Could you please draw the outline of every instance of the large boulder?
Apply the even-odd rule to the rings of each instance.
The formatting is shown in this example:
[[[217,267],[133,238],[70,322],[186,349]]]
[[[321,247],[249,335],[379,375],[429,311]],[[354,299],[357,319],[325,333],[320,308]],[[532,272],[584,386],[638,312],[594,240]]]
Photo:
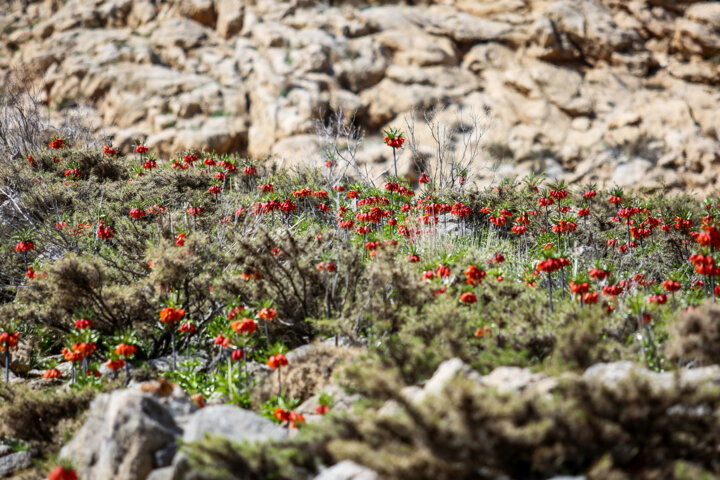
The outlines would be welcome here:
[[[168,397],[160,388],[152,394],[135,388],[100,395],[92,403],[85,423],[70,442],[61,449],[60,459],[72,461],[83,479],[144,480],[154,468],[160,467],[157,457],[162,457],[163,452],[174,448],[176,439],[181,435],[182,431],[175,421],[170,409],[160,403],[159,398]]]
[[[217,405],[205,407],[189,417],[182,438],[184,444],[201,441],[208,435],[221,437],[237,443],[248,442],[264,442],[282,439],[287,437],[287,430],[267,419],[251,411],[242,409],[231,405]],[[159,469],[152,473],[148,480],[194,480],[207,478],[199,472],[193,471],[190,467],[188,457],[182,452],[175,456],[171,466]]]

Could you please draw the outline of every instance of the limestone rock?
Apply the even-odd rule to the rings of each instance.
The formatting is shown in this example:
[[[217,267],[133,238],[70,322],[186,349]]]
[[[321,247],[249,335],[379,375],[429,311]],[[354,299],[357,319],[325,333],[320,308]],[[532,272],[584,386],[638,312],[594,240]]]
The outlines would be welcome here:
[[[32,455],[30,451],[20,451],[22,452],[12,453],[0,457],[0,479],[11,475],[15,472],[30,467],[32,464]]]
[[[159,403],[153,395],[137,390],[124,390],[101,395],[92,402],[88,416],[83,426],[69,443],[64,446],[59,458],[73,461],[83,478],[112,478],[118,480],[133,480],[146,478],[156,465],[155,454],[173,444],[181,432],[168,409]]]
[[[321,472],[314,480],[376,480],[380,478],[377,473],[350,460],[345,460]]]

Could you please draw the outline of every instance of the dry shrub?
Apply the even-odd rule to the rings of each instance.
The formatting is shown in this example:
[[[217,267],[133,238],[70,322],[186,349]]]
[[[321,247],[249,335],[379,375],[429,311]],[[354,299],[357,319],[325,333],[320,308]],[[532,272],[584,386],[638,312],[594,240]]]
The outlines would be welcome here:
[[[92,312],[95,325],[102,333],[108,333],[134,325],[148,322],[153,315],[152,292],[141,283],[123,285],[117,280],[113,281],[109,270],[95,257],[81,257],[70,253],[47,268],[47,276],[35,279],[19,292],[17,299],[20,319],[39,326],[49,326],[65,330],[69,327],[68,319],[80,312]]]
[[[247,478],[312,478],[312,466],[333,464],[347,458],[379,472],[381,478],[408,479],[543,479],[558,475],[592,474],[591,478],[673,479],[692,478],[693,473],[716,476],[720,474],[717,452],[720,447],[720,386],[709,384],[690,385],[681,381],[659,383],[645,375],[630,375],[610,384],[591,376],[564,375],[549,395],[530,390],[522,394],[502,394],[481,386],[468,378],[458,378],[422,403],[411,403],[401,392],[402,382],[385,371],[364,368],[365,373],[354,378],[376,400],[393,399],[402,409],[394,414],[381,413],[373,407],[346,415],[332,415],[314,429],[311,425],[298,439],[265,446],[262,463],[245,448],[223,446],[223,452],[213,443],[192,446],[198,464],[218,468],[241,464],[252,473]]]
[[[615,361],[633,355],[623,345],[623,339],[633,332],[627,330],[628,323],[615,320],[614,324],[603,309],[590,307],[574,313],[578,316],[572,315],[566,326],[557,333],[557,341],[553,354],[553,360],[560,366],[583,370],[596,363]]]
[[[707,302],[700,307],[679,315],[675,321],[669,325],[670,339],[666,346],[666,353],[669,359],[682,365],[687,364],[691,362],[696,365],[705,365],[720,364],[720,305],[714,302]]]
[[[19,439],[38,447],[47,446],[52,442],[56,443],[55,447],[59,448],[63,438],[61,430],[72,426],[72,420],[86,410],[97,392],[93,389],[78,390],[68,389],[35,390],[27,386],[16,384],[9,388],[3,385],[0,389],[0,437]]]
[[[220,287],[231,296],[235,297],[248,304],[259,299],[273,299],[273,305],[278,311],[278,320],[271,323],[270,327],[272,339],[280,339],[290,347],[306,344],[313,338],[313,330],[307,319],[335,315],[354,303],[359,287],[359,281],[364,268],[361,257],[355,249],[343,249],[333,258],[326,258],[326,252],[331,251],[331,238],[317,239],[312,231],[299,235],[286,230],[274,235],[261,230],[253,235],[243,235],[242,231],[234,237],[233,260],[234,269],[227,272],[219,283]],[[321,260],[334,261],[339,269],[333,275],[316,267]],[[280,248],[280,255],[272,252],[274,247]]]
[[[358,349],[337,347],[323,343],[315,343],[289,356],[289,366],[282,368],[282,381],[284,394],[301,402],[323,389],[331,380],[334,374],[345,364],[352,361],[362,352]],[[256,407],[278,393],[278,371],[274,371],[270,375],[266,375],[254,389],[252,401]]]

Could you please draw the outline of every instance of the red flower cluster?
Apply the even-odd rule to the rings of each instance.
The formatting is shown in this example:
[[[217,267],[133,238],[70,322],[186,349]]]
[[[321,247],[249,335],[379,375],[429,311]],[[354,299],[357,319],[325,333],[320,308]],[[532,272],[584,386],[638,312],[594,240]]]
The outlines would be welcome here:
[[[66,146],[65,141],[64,139],[60,138],[55,138],[57,139],[53,139],[49,144],[49,147],[53,149],[61,149],[65,147]]]
[[[0,333],[0,351],[8,350],[12,348],[16,348],[19,340],[21,336],[21,333],[16,331],[17,332],[9,333],[8,331]]]
[[[35,246],[33,242],[29,241],[22,240],[18,242],[14,248],[15,251],[18,252],[22,253],[34,250]]]
[[[120,343],[113,352],[116,354],[128,358],[133,356],[137,352],[137,348],[135,345],[131,345],[123,343]]]
[[[671,280],[665,280],[662,284],[663,287],[666,291],[671,292],[677,291],[681,289],[681,286],[679,282]]]
[[[257,325],[253,319],[248,318],[244,318],[240,321],[233,321],[231,324],[231,328],[237,333],[245,333],[250,334],[254,333],[257,329]]]
[[[696,273],[704,275],[720,276],[720,267],[716,266],[714,258],[710,255],[694,254],[689,257],[689,262],[693,264],[695,268]]]
[[[111,370],[115,371],[124,368],[126,363],[125,360],[121,359],[110,359],[105,362],[106,367],[107,367]]]
[[[52,368],[44,371],[42,377],[46,379],[53,379],[61,377],[61,373],[58,369],[54,368]]]
[[[574,232],[577,228],[577,224],[571,221],[567,221],[562,219],[552,226],[552,231],[557,234],[566,234]]]
[[[178,328],[179,332],[185,333],[189,335],[195,333],[196,329],[196,328],[193,324],[189,322],[185,322]]]
[[[74,470],[70,468],[66,468],[62,466],[58,466],[51,471],[46,480],[78,480],[78,476]]]
[[[136,208],[132,208],[129,212],[129,214],[133,219],[138,220],[146,216],[146,211],[142,209]]]
[[[291,428],[296,428],[301,423],[305,422],[304,416],[294,411],[289,412],[281,408],[276,408],[274,412],[274,417],[281,422],[287,422]]]
[[[321,271],[324,270],[329,272],[333,272],[337,271],[337,264],[331,261],[327,262],[321,262],[317,265],[317,269]]]
[[[607,271],[596,268],[592,268],[589,273],[590,278],[594,279],[598,281],[602,281],[603,280],[609,276],[609,272]]]
[[[114,156],[119,154],[118,150],[109,146],[110,145],[105,144],[104,146],[103,144],[103,155],[107,157],[108,156]]]
[[[460,295],[460,299],[463,303],[472,304],[476,303],[477,301],[477,297],[474,293],[470,292],[465,292]]]
[[[562,268],[570,265],[569,259],[562,258],[549,258],[538,263],[536,269],[547,273],[551,273],[561,269]]]
[[[269,357],[267,361],[267,364],[269,368],[274,370],[283,366],[287,366],[289,363],[287,359],[284,354],[280,353],[279,354]]]
[[[185,310],[181,308],[177,309],[173,307],[167,307],[158,312],[162,323],[168,324],[172,325],[178,322],[183,318],[185,314]]]
[[[74,325],[78,330],[82,330],[88,328],[92,328],[93,326],[93,322],[88,319],[81,318],[74,321]]]
[[[115,229],[109,225],[105,225],[103,220],[100,220],[98,228],[97,233],[98,238],[103,239],[112,239],[115,233]]]

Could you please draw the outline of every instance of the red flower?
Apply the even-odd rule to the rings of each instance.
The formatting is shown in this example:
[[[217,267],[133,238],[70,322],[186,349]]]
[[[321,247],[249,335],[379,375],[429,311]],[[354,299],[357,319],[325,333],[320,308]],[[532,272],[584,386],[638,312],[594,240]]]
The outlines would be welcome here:
[[[399,130],[393,128],[385,131],[385,136],[383,140],[387,145],[395,149],[397,148],[401,148],[405,140],[403,137],[403,133]]]
[[[465,271],[464,273],[466,277],[466,283],[469,285],[479,285],[482,281],[482,279],[486,276],[486,272],[480,269],[474,265],[470,265]]]
[[[407,257],[407,261],[411,263],[416,263],[420,261],[419,256],[415,254],[409,254]]]
[[[104,145],[103,146],[103,155],[106,156],[117,155],[119,154],[118,150],[114,149],[106,144]]]
[[[179,233],[175,238],[175,245],[180,247],[184,246],[184,243],[186,235],[185,233]]]
[[[276,310],[272,308],[262,308],[258,313],[258,318],[268,321],[271,321],[276,315]]]
[[[599,299],[599,293],[597,292],[593,292],[589,293],[586,293],[583,298],[585,304],[597,304]]]
[[[274,411],[274,417],[278,420],[282,422],[288,421],[289,419],[289,412],[285,411],[285,410],[280,408],[276,408]]]
[[[653,304],[651,303],[656,303],[659,305],[665,304],[667,301],[667,295],[663,294],[654,294],[649,297],[648,302],[648,303]]]
[[[427,174],[423,172],[420,177],[419,179],[419,183],[422,184],[426,184],[430,182],[430,180]]]
[[[589,290],[589,283],[585,282],[577,283],[573,281],[572,280],[569,284],[570,290],[572,294],[582,294],[580,295],[587,293]]]
[[[484,326],[482,328],[478,328],[475,332],[474,336],[478,338],[482,338],[486,335],[490,333],[490,329],[488,327]]]
[[[266,193],[273,192],[274,190],[274,185],[271,183],[268,183],[264,184],[258,185],[258,188],[261,192]]]
[[[268,358],[267,363],[268,367],[273,370],[283,366],[287,366],[289,363],[287,359],[284,354],[280,353],[279,354],[272,356]]]
[[[594,190],[589,190],[585,192],[584,193],[583,195],[585,199],[589,199],[595,197],[596,195],[596,191]]]
[[[33,242],[31,241],[25,241],[23,240],[18,242],[14,248],[16,252],[20,252],[23,253],[25,252],[34,250],[35,247]]]
[[[681,286],[679,282],[671,280],[667,280],[661,283],[663,287],[666,291],[671,292],[677,291],[681,289]]]
[[[236,349],[232,351],[231,357],[233,361],[238,361],[245,358],[245,354],[243,349]]]
[[[93,326],[93,322],[88,319],[80,318],[82,319],[79,319],[75,320],[74,325],[78,330],[82,330],[88,328],[92,328]]]
[[[109,359],[105,364],[109,369],[115,371],[124,368],[126,362],[122,359],[117,359],[115,360]]]
[[[148,148],[146,145],[142,144],[138,145],[137,145],[134,150],[135,152],[140,154],[144,154],[148,152]]]
[[[602,281],[603,280],[609,276],[609,272],[607,271],[601,270],[597,268],[594,268],[590,270],[589,274],[590,278],[594,279],[598,281]]]
[[[19,339],[21,336],[20,332],[8,333],[10,332],[4,332],[0,334],[0,351],[2,351],[13,348],[17,347]]]
[[[116,348],[114,352],[116,354],[127,358],[133,356],[137,352],[137,348],[135,345],[131,345],[123,343],[120,343]]]
[[[34,267],[33,265],[29,265],[27,270],[25,273],[25,277],[27,277],[29,279],[34,279],[36,276],[36,272],[34,271]]]
[[[440,278],[441,277],[449,277],[449,276],[451,272],[449,268],[441,264],[436,268],[435,272],[436,276]]]
[[[115,233],[115,229],[111,226],[107,225],[101,220],[97,230],[97,234],[98,238],[103,239],[112,239]]]
[[[203,395],[198,393],[191,396],[191,400],[194,401],[197,405],[199,409],[201,409],[205,407],[204,399]]]
[[[227,348],[229,344],[229,339],[220,334],[218,334],[214,341],[215,346],[216,345],[220,345],[224,348]]]
[[[231,328],[237,333],[246,333],[250,334],[254,333],[257,329],[257,323],[252,319],[248,318],[244,318],[240,321],[233,321],[231,324]]]
[[[53,149],[61,149],[65,147],[65,140],[61,138],[58,138],[53,140],[49,143],[49,147]]]
[[[53,368],[44,371],[42,377],[48,379],[52,379],[61,377],[61,372],[57,369]]]
[[[179,331],[183,333],[190,334],[191,334],[195,333],[196,329],[194,325],[193,324],[189,322],[185,322],[179,327]]]
[[[315,410],[316,414],[323,415],[324,415],[331,409],[326,405],[318,405]]]
[[[46,480],[78,480],[78,476],[74,470],[70,468],[66,468],[62,466],[58,466],[50,472]]]
[[[129,215],[134,219],[137,220],[146,216],[146,214],[145,210],[137,208],[133,208],[129,211]]]
[[[292,411],[289,415],[288,419],[290,422],[290,427],[293,428],[297,428],[300,423],[304,423],[305,419],[303,415],[299,414],[294,411]]]
[[[477,301],[477,297],[474,293],[470,292],[466,292],[462,294],[461,293],[460,299],[463,303],[472,304],[476,303]]]
[[[185,313],[185,309],[177,309],[173,307],[166,307],[160,311],[159,315],[162,323],[173,325],[174,323],[178,322],[184,317]]]
[[[256,167],[252,166],[245,166],[243,170],[244,174],[248,176],[252,176],[257,174],[257,170]]]

